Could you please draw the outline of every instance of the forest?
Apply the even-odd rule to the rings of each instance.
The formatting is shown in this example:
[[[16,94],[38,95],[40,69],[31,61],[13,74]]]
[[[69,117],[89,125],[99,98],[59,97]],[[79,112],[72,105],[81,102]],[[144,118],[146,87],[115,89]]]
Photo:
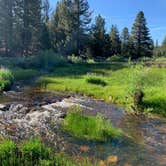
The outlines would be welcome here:
[[[54,2],[55,6],[48,0],[0,0],[0,166],[122,166],[166,166],[166,92],[166,34],[163,34],[163,41],[154,40],[145,12],[141,10],[136,13],[132,26],[124,27],[120,31],[117,24],[111,25],[101,12],[96,14],[90,4],[90,0],[59,0]],[[104,7],[101,2],[95,2]]]

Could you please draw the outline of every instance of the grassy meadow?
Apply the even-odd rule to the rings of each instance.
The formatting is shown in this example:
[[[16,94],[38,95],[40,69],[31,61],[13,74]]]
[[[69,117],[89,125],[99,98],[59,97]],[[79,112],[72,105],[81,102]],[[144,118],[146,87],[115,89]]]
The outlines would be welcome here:
[[[142,64],[137,65],[133,65],[128,63],[119,63],[114,64],[108,63],[89,63],[83,64],[73,64],[66,66],[56,68],[53,72],[45,76],[40,77],[37,82],[40,84],[43,89],[50,90],[66,92],[73,92],[85,95],[106,101],[112,103],[125,106],[126,108],[130,108],[133,104],[132,93],[137,87],[141,87],[145,95],[142,103],[144,111],[151,112],[159,114],[166,116],[166,92],[165,94],[166,86],[166,68],[150,67],[143,66]]]

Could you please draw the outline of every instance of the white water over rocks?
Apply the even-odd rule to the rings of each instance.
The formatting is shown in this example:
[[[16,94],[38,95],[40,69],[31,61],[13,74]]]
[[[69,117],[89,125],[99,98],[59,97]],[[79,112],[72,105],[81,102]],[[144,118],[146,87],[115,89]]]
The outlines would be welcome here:
[[[3,111],[0,111],[0,135],[2,136],[6,136],[16,140],[21,138],[22,139],[29,138],[29,136],[47,136],[47,138],[52,139],[50,138],[55,139],[56,135],[56,131],[59,127],[60,122],[61,122],[66,115],[66,112],[68,108],[73,106],[76,105],[80,105],[74,102],[74,98],[69,99],[71,100],[66,101],[65,99],[61,101],[45,105],[43,105],[39,107],[30,108],[19,103],[12,103],[7,110]],[[1,110],[7,107],[4,105],[0,105]]]

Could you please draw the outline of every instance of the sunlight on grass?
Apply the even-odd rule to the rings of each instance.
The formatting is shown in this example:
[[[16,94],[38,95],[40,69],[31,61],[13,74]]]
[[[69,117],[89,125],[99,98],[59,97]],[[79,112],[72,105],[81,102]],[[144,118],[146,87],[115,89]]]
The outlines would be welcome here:
[[[6,166],[15,165],[19,166],[24,165],[29,166],[33,165],[44,166],[50,166],[54,165],[63,166],[92,166],[92,165],[89,160],[84,159],[82,160],[78,163],[76,163],[73,161],[67,156],[63,154],[57,153],[56,153],[52,150],[44,145],[40,140],[41,139],[35,138],[37,139],[30,140],[17,145],[13,141],[6,139],[1,139],[0,142],[0,162],[2,166]]]
[[[84,115],[82,110],[78,107],[74,107],[70,109],[66,117],[62,126],[63,129],[73,135],[79,138],[84,138],[88,140],[105,141],[112,138],[117,138],[121,136],[122,132],[121,130],[111,126],[111,122],[108,120],[106,120],[102,114],[98,114],[97,116],[90,116]]]
[[[92,96],[96,98],[103,99],[107,102],[111,102],[129,107],[131,106],[133,101],[129,93],[133,89],[137,87],[137,83],[140,82],[144,92],[145,93],[144,102],[145,109],[152,108],[150,112],[160,113],[166,116],[166,109],[164,105],[166,103],[165,98],[165,93],[164,95],[165,90],[166,76],[166,69],[164,68],[144,67],[141,69],[143,74],[141,77],[141,79],[137,78],[136,70],[139,71],[139,68],[131,67],[127,64],[121,65],[116,64],[116,66],[111,64],[107,65],[101,64],[74,64],[70,66],[57,68],[54,72],[47,76],[39,78],[38,83],[42,85],[45,84],[45,88],[50,90],[61,91],[65,92],[65,91],[78,93],[87,95],[88,96]],[[90,83],[86,80],[90,77],[97,78],[97,82],[95,79],[95,83]],[[108,83],[106,86],[101,86],[101,81]],[[93,73],[89,77],[88,73]],[[138,72],[138,76],[140,75]],[[155,103],[154,98],[156,101]]]
[[[9,90],[13,82],[14,78],[12,74],[8,69],[0,68],[0,91],[7,90]]]

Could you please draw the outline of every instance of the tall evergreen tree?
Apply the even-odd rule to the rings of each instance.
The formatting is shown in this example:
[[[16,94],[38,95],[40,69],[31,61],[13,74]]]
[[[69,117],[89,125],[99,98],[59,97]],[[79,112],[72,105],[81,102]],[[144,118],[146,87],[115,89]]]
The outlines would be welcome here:
[[[152,40],[149,34],[149,30],[147,26],[146,20],[143,12],[141,11],[140,11],[137,16],[134,24],[132,28],[132,36],[134,44],[135,52],[133,56],[133,58],[138,58],[142,56],[152,56],[153,44]]]
[[[57,2],[56,8],[54,12],[50,22],[49,21],[49,26],[51,37],[51,42],[54,49],[59,52],[63,54],[67,54],[72,52],[73,48],[72,40],[73,32],[72,26],[73,24],[71,12],[72,8],[72,4],[71,0],[63,0]]]
[[[81,54],[79,53],[83,50],[83,46],[84,36],[85,38],[84,34],[89,30],[88,24],[89,25],[91,21],[91,12],[89,10],[89,5],[87,0],[73,0],[73,6],[72,4],[73,10],[72,9],[73,21],[73,28],[75,33],[74,34],[74,39],[76,43],[76,50],[75,54],[77,55]]]
[[[127,27],[126,27],[122,30],[121,39],[121,45],[122,43],[121,48],[121,53],[125,56],[129,56],[129,38],[130,36],[129,31]]]
[[[88,28],[88,26],[91,20],[90,18],[91,12],[89,12],[89,6],[87,1],[83,0],[62,0],[58,2],[54,13],[49,25],[53,41],[52,43],[56,49],[58,51],[64,54],[73,54],[78,55],[83,49],[83,43],[85,40],[86,35]]]
[[[5,49],[6,54],[9,54],[11,51],[13,43],[13,10],[14,0],[0,0],[0,39],[2,47]]]
[[[116,55],[121,53],[121,42],[117,26],[116,25],[112,25],[110,35],[111,49],[111,53],[112,55]]]
[[[95,19],[95,23],[92,28],[91,35],[92,40],[91,43],[91,51],[93,56],[96,57],[104,56],[105,42],[106,35],[105,24],[105,19],[100,16],[102,15],[98,15]]]

